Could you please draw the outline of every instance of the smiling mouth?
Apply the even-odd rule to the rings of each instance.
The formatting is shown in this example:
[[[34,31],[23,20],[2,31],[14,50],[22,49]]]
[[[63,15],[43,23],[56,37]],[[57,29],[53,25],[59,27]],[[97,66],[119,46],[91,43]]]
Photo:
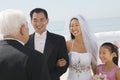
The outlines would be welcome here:
[[[38,28],[41,28],[41,26],[38,26]]]
[[[72,32],[75,34],[77,34],[77,31]]]
[[[36,27],[39,29],[42,27],[40,26]]]

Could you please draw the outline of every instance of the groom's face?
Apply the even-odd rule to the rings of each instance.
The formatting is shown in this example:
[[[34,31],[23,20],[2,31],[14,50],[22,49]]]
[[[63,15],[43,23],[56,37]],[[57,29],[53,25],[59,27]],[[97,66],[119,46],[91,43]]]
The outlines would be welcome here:
[[[48,18],[47,20],[43,12],[39,12],[41,13],[33,13],[32,17],[31,22],[36,32],[40,34],[44,32],[46,29],[46,27],[48,23]]]

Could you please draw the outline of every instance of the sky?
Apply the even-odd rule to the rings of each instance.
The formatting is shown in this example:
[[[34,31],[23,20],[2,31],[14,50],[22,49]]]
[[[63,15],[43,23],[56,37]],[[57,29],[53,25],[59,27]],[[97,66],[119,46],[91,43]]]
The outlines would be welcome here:
[[[120,17],[120,0],[0,0],[0,11],[1,11],[5,9],[17,9],[22,10],[25,14],[27,18],[27,20],[29,24],[29,26],[31,26],[30,21],[29,12],[33,9],[38,7],[46,9],[48,13],[49,19],[50,22],[55,21],[64,21],[68,20],[68,18],[74,15],[76,15],[80,14],[89,19],[96,19],[103,18],[116,17]],[[34,32],[33,31],[33,28],[30,27],[30,33]]]
[[[25,14],[28,20],[30,19],[29,16],[29,12],[34,8],[38,7],[46,9],[48,13],[50,20],[51,21],[61,21],[65,20],[69,17],[75,15],[81,14],[87,17],[87,18],[94,19],[98,18],[115,17],[120,17],[120,0],[0,0],[0,11],[6,9],[17,9],[22,10]]]

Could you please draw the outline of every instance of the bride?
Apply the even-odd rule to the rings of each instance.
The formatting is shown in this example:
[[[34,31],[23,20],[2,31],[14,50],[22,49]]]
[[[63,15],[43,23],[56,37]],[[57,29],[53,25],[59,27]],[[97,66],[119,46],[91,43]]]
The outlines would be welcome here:
[[[98,51],[97,44],[95,40],[94,34],[90,32],[90,30],[86,20],[80,15],[78,16],[77,16],[70,18],[69,22],[68,22],[65,31],[66,29],[66,34],[69,39],[68,40],[66,43],[69,57],[69,69],[68,76],[67,80],[90,80],[90,79],[92,75],[92,71],[93,73],[94,74],[97,63],[97,55]],[[59,63],[60,65],[60,62]],[[61,64],[62,66],[62,63]]]
[[[94,34],[91,33],[88,25],[86,20],[85,19],[85,18],[80,15],[78,16],[72,17],[68,23],[68,26],[65,26],[69,28],[67,33],[70,33],[70,35],[66,35],[70,37],[70,41],[69,39],[66,43],[67,47],[69,54],[68,52],[69,58],[69,67],[68,80],[90,80],[90,79],[92,75],[91,71],[95,72],[95,70],[97,63],[97,54],[98,50],[96,41],[95,40]]]

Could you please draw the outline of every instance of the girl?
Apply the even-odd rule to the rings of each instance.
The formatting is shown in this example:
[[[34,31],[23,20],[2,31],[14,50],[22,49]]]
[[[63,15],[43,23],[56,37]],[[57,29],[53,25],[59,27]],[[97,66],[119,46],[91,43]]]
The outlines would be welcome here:
[[[108,80],[120,80],[120,68],[118,66],[118,47],[114,45],[111,43],[107,42],[107,43],[102,44],[99,51],[99,56],[101,60],[104,64],[102,64],[98,65],[96,72],[98,74],[106,75]]]

